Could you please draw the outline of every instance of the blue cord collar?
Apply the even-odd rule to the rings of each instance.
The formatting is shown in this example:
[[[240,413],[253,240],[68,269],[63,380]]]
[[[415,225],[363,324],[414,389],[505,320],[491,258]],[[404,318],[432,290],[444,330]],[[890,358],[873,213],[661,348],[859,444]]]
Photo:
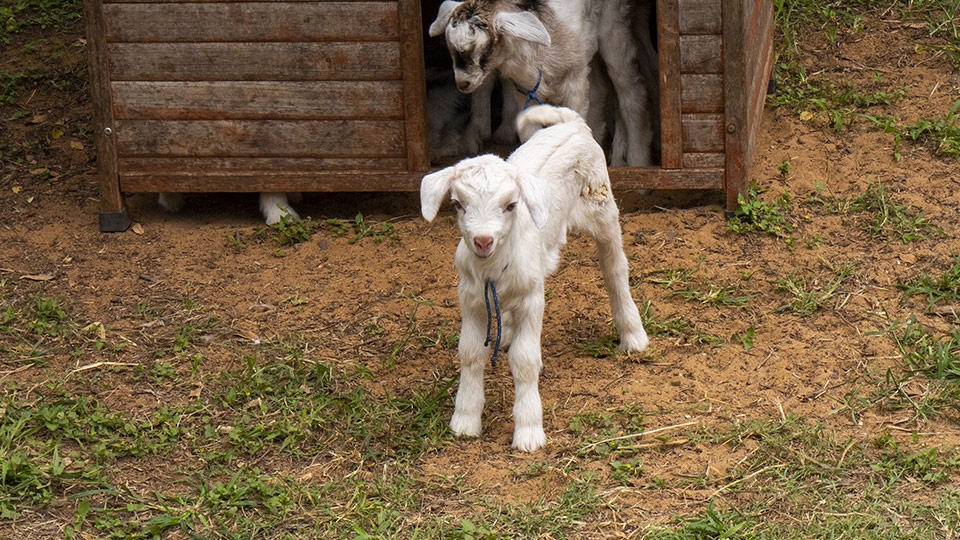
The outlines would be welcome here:
[[[527,97],[523,107],[525,111],[530,104],[531,101],[535,101],[538,104],[543,105],[544,103],[536,94],[542,82],[542,68],[538,72],[538,78],[534,87],[530,91],[522,89],[515,81],[514,84],[515,88],[522,94],[525,94]]]
[[[493,301],[497,323],[497,331],[491,361],[492,367],[496,368],[496,361],[498,356],[502,333],[502,319],[495,282],[492,280],[486,280],[484,288],[484,297],[487,314],[487,320],[486,339],[484,343],[485,347],[490,345],[491,341],[491,331],[493,315],[491,311],[490,300],[491,292]]]

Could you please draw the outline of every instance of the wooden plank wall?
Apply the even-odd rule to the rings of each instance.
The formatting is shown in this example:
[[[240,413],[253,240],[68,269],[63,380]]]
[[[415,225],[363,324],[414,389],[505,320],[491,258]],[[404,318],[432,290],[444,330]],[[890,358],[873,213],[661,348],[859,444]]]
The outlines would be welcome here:
[[[724,54],[728,69],[725,75],[725,87],[738,90],[736,94],[731,92],[725,100],[729,117],[727,124],[725,181],[727,194],[727,210],[734,210],[737,206],[737,194],[746,192],[749,182],[750,167],[752,163],[773,62],[772,40],[773,36],[773,11],[772,0],[723,0],[724,27],[728,47]]]
[[[774,58],[773,47],[774,12],[771,0],[744,0],[744,15],[746,19],[744,25],[745,41],[747,49],[755,52],[747,55],[745,68],[747,105],[746,128],[745,161],[748,167],[752,164],[761,125],[762,115],[772,74]]]
[[[421,14],[419,0],[84,0],[89,35],[97,142],[105,207],[122,209],[122,192],[191,191],[415,191],[427,169]],[[728,194],[742,188],[755,143],[772,57],[772,0],[657,0],[661,85],[662,167],[618,167],[609,171],[618,189],[728,189]]]
[[[420,28],[417,0],[340,2],[289,0],[256,1],[192,0],[101,0],[104,45],[118,173],[122,191],[278,191],[290,186],[306,191],[313,178],[315,190],[343,189],[347,171],[425,171],[427,167],[422,105],[422,50],[418,55]],[[336,180],[326,185],[322,176],[328,171]]]
[[[723,76],[725,69],[723,59],[724,41],[721,11],[721,0],[679,0],[680,101],[683,142],[681,164],[685,168],[715,168],[724,166],[724,140],[725,110]]]
[[[659,168],[610,168],[611,178],[616,188],[673,189],[699,189],[718,190],[724,187],[723,136],[724,108],[722,42],[720,0],[657,0],[661,138],[661,164]]]

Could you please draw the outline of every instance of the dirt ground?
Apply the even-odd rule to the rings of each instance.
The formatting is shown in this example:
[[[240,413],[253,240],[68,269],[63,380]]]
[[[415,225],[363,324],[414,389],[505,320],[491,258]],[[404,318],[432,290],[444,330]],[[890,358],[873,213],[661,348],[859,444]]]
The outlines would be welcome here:
[[[852,436],[921,431],[928,441],[960,445],[955,428],[937,421],[920,425],[910,413],[871,408],[853,421],[842,405],[850,391],[869,392],[869,385],[899,360],[890,338],[876,334],[914,314],[931,328],[947,332],[956,319],[924,314],[921,298],[905,300],[897,285],[926,273],[940,275],[959,253],[960,180],[956,160],[935,157],[931,147],[903,144],[901,161],[894,160],[894,138],[862,120],[841,132],[834,131],[822,111],[809,118],[789,109],[767,107],[752,174],[771,204],[785,189],[792,198],[793,241],[768,235],[728,233],[719,194],[619,194],[624,243],[631,265],[637,304],[650,303],[654,320],[685,319],[691,330],[677,337],[653,336],[650,352],[640,357],[591,357],[583,348],[611,332],[610,314],[592,246],[585,238],[572,237],[556,274],[550,279],[543,337],[545,368],[541,383],[549,457],[570,452],[575,442],[568,428],[574,414],[636,406],[645,413],[647,429],[674,428],[692,422],[704,425],[793,414],[812,418]],[[116,355],[116,362],[148,363],[155,334],[143,327],[142,305],[174,313],[188,301],[218,318],[229,331],[209,337],[214,341],[273,340],[302,335],[312,357],[332,362],[360,362],[372,369],[374,389],[396,393],[409,384],[452,377],[458,369],[455,348],[405,348],[391,367],[382,362],[414,324],[416,335],[443,338],[457,332],[456,274],[452,260],[458,236],[449,208],[432,225],[420,218],[415,194],[307,194],[296,210],[320,222],[335,218],[351,222],[358,213],[374,228],[390,223],[395,233],[379,242],[369,237],[354,243],[325,225],[305,243],[281,248],[264,235],[255,194],[191,195],[182,214],[165,213],[149,193],[127,197],[134,229],[109,235],[98,231],[99,196],[91,137],[91,110],[86,85],[59,91],[42,85],[0,109],[3,155],[0,173],[0,275],[14,295],[42,294],[69,299],[72,313],[85,320],[101,322],[109,335],[132,345]],[[804,41],[806,67],[814,78],[873,91],[909,87],[900,103],[874,109],[907,120],[945,115],[960,94],[960,76],[946,58],[923,46],[926,30],[898,20],[865,20],[865,30],[830,44],[816,35]],[[488,369],[485,434],[421,458],[424,475],[461,472],[469,485],[504,500],[534,501],[562,489],[562,477],[524,479],[510,472],[544,457],[510,451],[512,383],[506,361]],[[871,236],[864,228],[865,213],[826,213],[804,203],[819,185],[825,194],[852,199],[879,182],[901,203],[913,205],[946,233],[911,242]],[[749,451],[746,447],[680,445],[644,458],[649,477],[722,476]],[[195,387],[146,389],[106,375],[92,391],[114,409],[134,411],[187,401]],[[788,299],[774,284],[798,272],[820,287],[833,275],[829,269],[848,263],[856,266],[827,304],[810,316],[781,309]],[[633,489],[616,493],[621,508],[647,520],[664,520],[706,500],[710,490],[691,489],[672,497]],[[654,281],[672,269],[694,270],[688,283],[703,290],[722,285],[751,296],[743,307],[722,307],[681,297]],[[19,370],[0,359],[0,382],[33,385],[55,371],[79,368],[85,360],[67,357],[52,360],[44,370]],[[70,33],[48,37],[38,46],[58,55],[68,71],[83,69],[82,27]],[[200,370],[208,374],[240,367],[238,358],[210,346]],[[22,43],[13,42],[0,62],[7,71],[37,57],[17,54]],[[144,476],[162,479],[162,467]],[[753,331],[752,348],[740,339]]]

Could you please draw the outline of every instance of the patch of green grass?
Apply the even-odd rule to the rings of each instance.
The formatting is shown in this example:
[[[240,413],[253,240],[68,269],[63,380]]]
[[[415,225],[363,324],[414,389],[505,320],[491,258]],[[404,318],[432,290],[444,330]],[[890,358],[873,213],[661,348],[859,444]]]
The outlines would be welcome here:
[[[921,374],[932,379],[943,380],[957,386],[951,390],[960,396],[960,328],[954,326],[951,333],[937,336],[931,334],[921,325],[913,319],[890,332],[890,336],[895,342],[902,356],[909,374]]]
[[[960,513],[946,519],[939,511],[956,512],[960,507],[960,498],[952,483],[960,471],[960,453],[956,448],[929,446],[918,449],[899,445],[889,436],[876,441],[848,438],[822,424],[789,414],[778,420],[751,420],[701,429],[695,442],[742,447],[747,455],[721,477],[706,477],[701,479],[706,498],[714,503],[706,511],[681,518],[673,526],[653,528],[648,538],[736,538],[779,539],[862,537],[893,539],[903,538],[920,539],[938,536],[945,522],[960,523]],[[734,504],[736,510],[716,511]]]
[[[705,258],[701,255],[695,268],[691,269],[678,268],[674,269],[659,270],[651,272],[647,280],[671,291],[671,295],[719,307],[742,307],[755,295],[751,293],[742,293],[736,285],[719,285],[708,283],[698,282],[692,278],[702,267]],[[651,326],[658,326],[654,321]]]
[[[877,183],[869,186],[865,192],[852,202],[851,209],[872,214],[873,220],[867,223],[866,228],[871,235],[878,238],[896,238],[905,243],[926,238],[930,234],[942,234],[941,230],[930,223],[919,209],[905,204],[899,203],[882,184]]]
[[[104,348],[104,343],[92,343],[83,336],[82,325],[71,316],[66,301],[60,298],[47,296],[40,292],[24,297],[10,296],[0,310],[0,351],[7,357],[0,360],[12,361],[24,363],[44,363],[49,355],[51,349],[60,344],[78,351],[87,351],[90,344],[99,350]]]
[[[385,241],[393,247],[399,243],[399,237],[396,232],[393,224],[389,222],[383,222],[378,225],[369,225],[362,214],[358,214],[354,219],[353,228],[356,236],[350,242],[355,243],[365,238],[370,237],[376,244]]]
[[[901,145],[905,141],[932,147],[936,155],[955,157],[960,156],[960,107],[960,99],[952,107],[948,114],[932,118],[920,118],[911,123],[904,123],[895,117],[890,115],[877,116],[869,115],[864,115],[877,129],[894,135],[894,156],[897,161],[902,160]]]
[[[713,306],[718,308],[729,307],[743,307],[756,295],[752,293],[743,293],[736,287],[732,285],[723,285],[707,284],[703,286],[691,286],[672,292],[673,295],[686,299],[695,301]]]
[[[652,302],[647,301],[640,310],[641,317],[646,332],[651,336],[656,336],[680,338],[684,338],[691,343],[712,346],[718,346],[724,343],[725,339],[705,334],[696,330],[691,322],[685,318],[677,316],[660,319],[654,316]]]
[[[833,267],[824,261],[823,265],[828,272],[821,275],[815,275],[808,269],[802,269],[792,272],[791,275],[780,279],[775,282],[774,287],[788,297],[788,302],[779,309],[805,315],[809,315],[821,309],[826,302],[834,298],[844,279],[856,268],[856,264],[844,264],[837,267]]]
[[[850,199],[826,194],[824,188],[820,185],[814,186],[816,192],[804,201],[811,208],[831,214],[843,215],[853,212],[860,212],[870,216],[862,222],[865,231],[873,237],[883,239],[896,239],[905,243],[925,239],[931,236],[943,236],[943,230],[929,221],[920,209],[901,202],[882,184],[876,183],[868,186],[866,190],[854,199]]]
[[[947,269],[943,274],[937,277],[933,277],[926,274],[912,281],[900,286],[907,298],[917,295],[926,296],[928,311],[939,303],[946,301],[960,301],[960,254],[955,259],[951,268]]]
[[[874,390],[865,394],[861,388],[844,397],[843,409],[848,409],[855,419],[872,407],[907,412],[913,421],[924,422],[943,417],[956,421],[956,405],[960,399],[960,328],[952,327],[947,333],[932,333],[913,316],[905,321],[892,322],[887,329],[877,333],[892,340],[900,355],[900,366],[889,369],[881,376],[873,376],[874,380],[867,380],[867,384],[874,386]]]
[[[12,36],[28,27],[38,27],[42,29],[57,30],[62,30],[80,21],[82,9],[82,0],[1,0],[0,5],[0,42],[9,43]]]
[[[577,343],[575,346],[589,356],[593,358],[603,358],[616,357],[618,354],[618,345],[616,333],[607,332],[602,334],[596,339],[588,343]]]

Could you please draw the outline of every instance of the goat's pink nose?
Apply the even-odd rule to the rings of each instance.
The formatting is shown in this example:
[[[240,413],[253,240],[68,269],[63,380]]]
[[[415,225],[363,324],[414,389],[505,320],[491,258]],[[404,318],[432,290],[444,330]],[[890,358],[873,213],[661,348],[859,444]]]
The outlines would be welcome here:
[[[493,243],[493,238],[489,236],[476,236],[473,242],[477,252],[482,253],[488,253],[492,247]]]

